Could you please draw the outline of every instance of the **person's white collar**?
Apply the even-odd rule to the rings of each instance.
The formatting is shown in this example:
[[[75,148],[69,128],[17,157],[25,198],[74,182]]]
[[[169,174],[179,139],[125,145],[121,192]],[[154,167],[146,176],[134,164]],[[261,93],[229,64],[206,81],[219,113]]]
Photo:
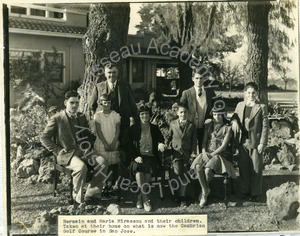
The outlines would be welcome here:
[[[72,119],[75,118],[79,118],[77,116],[77,112],[74,114],[71,113],[66,110],[65,110],[68,117]]]
[[[117,80],[113,83],[107,80],[110,90],[111,89],[115,88],[117,83]]]
[[[195,86],[194,87],[196,91],[202,90],[203,91],[204,90],[204,86],[202,86],[199,88]]]

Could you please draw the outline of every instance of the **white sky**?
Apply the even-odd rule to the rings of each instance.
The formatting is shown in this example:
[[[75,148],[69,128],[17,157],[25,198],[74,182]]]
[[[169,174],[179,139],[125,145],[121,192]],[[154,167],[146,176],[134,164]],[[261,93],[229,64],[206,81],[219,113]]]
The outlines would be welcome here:
[[[142,4],[136,3],[131,3],[130,6],[131,9],[130,14],[130,19],[129,30],[129,34],[136,34],[137,29],[134,26],[140,23],[141,19],[139,14],[137,13],[139,10]]]

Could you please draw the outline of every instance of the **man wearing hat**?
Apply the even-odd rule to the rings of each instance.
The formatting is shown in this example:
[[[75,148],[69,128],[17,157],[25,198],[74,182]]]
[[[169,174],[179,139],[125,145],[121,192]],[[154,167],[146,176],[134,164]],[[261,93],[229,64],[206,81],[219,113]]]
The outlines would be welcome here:
[[[202,153],[197,156],[193,162],[190,168],[195,170],[202,190],[202,192],[199,196],[200,207],[203,207],[207,202],[207,198],[210,193],[209,184],[213,178],[215,174],[222,174],[227,173],[231,178],[236,178],[235,171],[230,161],[227,160],[228,156],[228,151],[227,146],[231,139],[231,128],[228,124],[228,122],[226,119],[226,112],[223,105],[220,104],[213,107],[212,112],[213,119],[210,119],[205,122],[204,130],[204,134],[202,146]]]
[[[47,149],[57,155],[57,163],[64,166],[68,169],[72,170],[73,184],[73,197],[76,203],[74,204],[81,204],[84,200],[89,204],[98,204],[101,197],[101,193],[107,170],[107,163],[103,157],[95,155],[91,149],[94,138],[90,131],[85,115],[78,112],[80,96],[76,91],[68,91],[65,95],[65,99],[64,103],[66,108],[58,113],[51,117],[46,127],[41,136],[41,142]],[[87,165],[92,166],[94,170],[93,177],[87,188],[84,199],[83,198],[83,188],[85,184],[88,170]]]

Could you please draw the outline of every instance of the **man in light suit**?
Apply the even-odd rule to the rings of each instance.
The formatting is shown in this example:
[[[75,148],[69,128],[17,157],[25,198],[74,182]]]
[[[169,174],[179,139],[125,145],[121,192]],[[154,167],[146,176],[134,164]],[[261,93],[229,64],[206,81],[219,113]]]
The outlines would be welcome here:
[[[188,107],[183,103],[179,103],[177,112],[178,118],[170,123],[169,138],[167,143],[171,143],[172,151],[172,172],[175,178],[173,179],[178,179],[180,184],[180,188],[178,189],[177,196],[175,196],[176,200],[180,201],[180,207],[186,207],[186,198],[185,200],[187,180],[183,175],[187,172],[190,161],[192,159],[196,156],[197,139],[196,132],[196,126],[192,122],[187,119]]]
[[[103,183],[106,177],[107,167],[108,165],[103,157],[95,155],[91,149],[94,138],[89,129],[88,123],[84,114],[78,112],[78,109],[80,97],[76,91],[70,91],[65,94],[65,102],[64,102],[66,109],[58,113],[51,117],[44,131],[41,136],[41,142],[50,151],[57,155],[57,163],[64,166],[72,171],[74,189],[73,190],[73,197],[77,204],[83,203],[83,188],[85,184],[88,170],[87,165],[92,166],[94,170],[93,177],[86,190],[85,197],[87,204],[99,204]]]
[[[184,91],[181,98],[179,102],[187,104],[189,110],[187,116],[187,118],[195,124],[197,128],[197,135],[199,154],[202,150],[202,145],[204,130],[204,121],[211,116],[210,112],[214,105],[214,101],[215,93],[212,87],[208,86],[204,86],[204,82],[208,80],[207,75],[208,77],[209,73],[204,74],[200,72],[199,68],[193,68],[192,79],[194,83],[193,87]]]
[[[123,133],[126,128],[129,127],[130,122],[130,118],[136,119],[137,115],[137,108],[130,88],[128,84],[124,81],[118,79],[118,67],[114,64],[110,63],[105,66],[105,76],[107,80],[99,83],[95,86],[89,99],[88,104],[89,110],[93,112],[98,111],[100,107],[99,105],[100,103],[99,99],[102,94],[108,94],[111,100],[111,109],[115,111],[120,114],[121,118],[120,131],[120,140]]]
[[[235,134],[238,135],[239,141],[241,145],[239,145],[239,155],[238,160],[240,176],[241,190],[241,198],[244,199],[248,197],[253,201],[257,201],[259,196],[262,194],[262,181],[263,159],[263,153],[266,147],[268,140],[268,133],[269,129],[268,120],[268,114],[266,105],[260,103],[256,100],[258,88],[256,84],[252,82],[250,82],[245,85],[245,101],[238,103],[233,116],[232,117],[232,128]]]

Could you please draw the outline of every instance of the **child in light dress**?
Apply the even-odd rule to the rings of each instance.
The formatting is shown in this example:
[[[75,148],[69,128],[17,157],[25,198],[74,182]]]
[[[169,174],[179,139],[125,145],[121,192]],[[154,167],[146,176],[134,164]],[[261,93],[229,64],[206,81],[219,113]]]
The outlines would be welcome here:
[[[103,194],[109,197],[109,195],[112,191],[112,187],[115,182],[118,178],[120,158],[118,148],[119,150],[119,144],[120,124],[121,118],[119,114],[111,109],[111,102],[107,94],[100,95],[100,104],[102,109],[94,115],[94,122],[95,126],[96,140],[94,146],[95,151],[104,158],[106,159],[109,165],[107,174],[109,175],[106,185],[104,189]]]

